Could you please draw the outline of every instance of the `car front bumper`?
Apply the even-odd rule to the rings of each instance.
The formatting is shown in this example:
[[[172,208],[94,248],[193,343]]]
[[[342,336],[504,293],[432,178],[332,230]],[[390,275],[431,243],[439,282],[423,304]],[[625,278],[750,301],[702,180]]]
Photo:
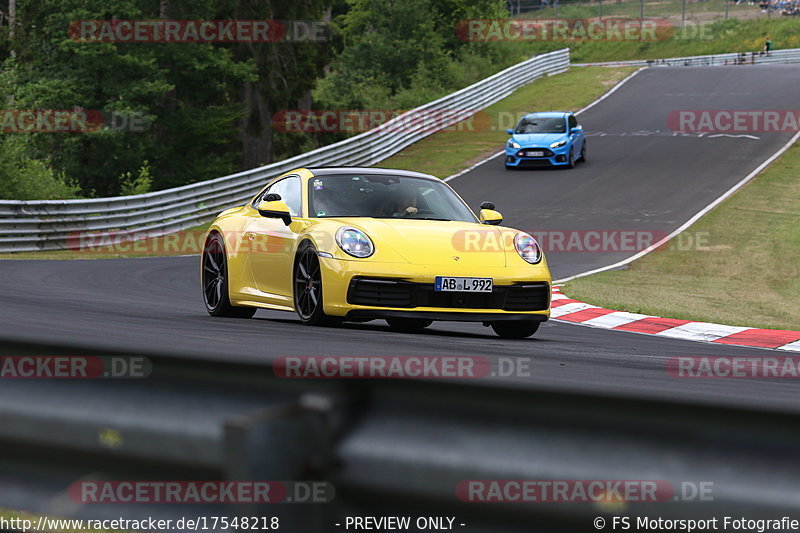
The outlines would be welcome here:
[[[499,320],[519,320],[542,321],[549,319],[551,277],[545,260],[536,265],[487,268],[465,265],[442,266],[438,265],[418,265],[320,258],[323,283],[323,307],[326,314],[357,320],[361,319],[402,317],[460,321],[489,322]],[[435,292],[433,287],[436,276],[480,277],[493,279],[493,293]]]
[[[513,149],[507,146],[505,150],[505,165],[508,167],[520,167],[564,166],[569,163],[569,152],[571,148],[571,143],[567,143],[566,145],[558,148],[530,147],[526,147],[518,149]],[[539,151],[544,152],[544,156],[532,157],[527,154],[533,151]]]

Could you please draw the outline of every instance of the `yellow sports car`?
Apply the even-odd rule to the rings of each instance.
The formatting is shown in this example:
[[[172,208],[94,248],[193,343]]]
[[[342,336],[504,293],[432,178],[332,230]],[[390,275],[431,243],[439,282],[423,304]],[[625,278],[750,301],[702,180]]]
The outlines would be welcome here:
[[[421,330],[436,320],[481,322],[502,337],[523,338],[532,335],[549,316],[551,277],[542,251],[535,239],[526,233],[497,226],[503,219],[490,202],[483,202],[479,218],[447,184],[433,176],[409,171],[371,168],[296,169],[273,180],[247,204],[222,212],[210,227],[205,242],[201,268],[202,290],[207,311],[213,316],[252,317],[257,308],[295,311],[304,323],[314,325],[334,322],[385,319],[392,328],[403,331]]]

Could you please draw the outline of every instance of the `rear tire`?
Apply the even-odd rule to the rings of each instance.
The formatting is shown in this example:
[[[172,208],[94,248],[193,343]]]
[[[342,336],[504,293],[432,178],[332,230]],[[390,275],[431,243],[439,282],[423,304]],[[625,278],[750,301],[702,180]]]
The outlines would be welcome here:
[[[493,322],[491,326],[495,333],[502,338],[515,339],[521,339],[529,337],[536,333],[539,327],[539,322],[529,321],[501,321],[497,322]]]
[[[394,330],[401,332],[411,333],[420,331],[429,326],[433,323],[433,320],[412,318],[400,318],[387,318],[386,321],[389,326]]]
[[[249,307],[237,307],[232,305],[229,299],[227,257],[224,240],[220,234],[215,232],[207,238],[204,248],[202,260],[202,274],[201,278],[204,301],[207,311],[212,316],[218,317],[251,318],[255,313],[257,308]]]

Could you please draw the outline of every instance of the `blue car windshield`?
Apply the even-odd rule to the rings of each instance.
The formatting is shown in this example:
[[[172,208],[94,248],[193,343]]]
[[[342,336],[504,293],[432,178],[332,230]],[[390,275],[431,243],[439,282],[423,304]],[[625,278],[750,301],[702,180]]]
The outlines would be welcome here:
[[[553,133],[566,133],[566,120],[562,117],[529,117],[521,120],[514,131],[515,134],[533,134],[542,133],[546,134]]]
[[[395,218],[473,222],[477,222],[476,217],[457,195],[445,184],[437,180],[387,174],[338,174],[317,176],[309,179],[309,213],[311,217],[354,217]]]

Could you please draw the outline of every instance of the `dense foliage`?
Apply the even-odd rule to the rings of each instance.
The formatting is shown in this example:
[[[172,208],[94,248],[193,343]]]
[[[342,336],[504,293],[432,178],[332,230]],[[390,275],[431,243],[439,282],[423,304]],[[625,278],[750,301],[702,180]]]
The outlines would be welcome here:
[[[454,32],[459,19],[508,17],[504,0],[199,0],[192,2],[129,0],[42,0],[20,3],[10,0],[2,22],[0,89],[5,95],[4,115],[34,110],[98,111],[124,121],[134,117],[139,128],[103,128],[77,132],[16,132],[13,127],[0,129],[0,198],[28,199],[41,198],[94,197],[143,192],[204,180],[290,156],[343,136],[279,131],[271,122],[276,112],[289,109],[395,109],[412,107],[469,84],[522,58],[520,47],[462,41]],[[116,42],[87,42],[72,38],[69,25],[82,20],[235,20],[330,21],[330,31],[324,42],[210,43]]]

